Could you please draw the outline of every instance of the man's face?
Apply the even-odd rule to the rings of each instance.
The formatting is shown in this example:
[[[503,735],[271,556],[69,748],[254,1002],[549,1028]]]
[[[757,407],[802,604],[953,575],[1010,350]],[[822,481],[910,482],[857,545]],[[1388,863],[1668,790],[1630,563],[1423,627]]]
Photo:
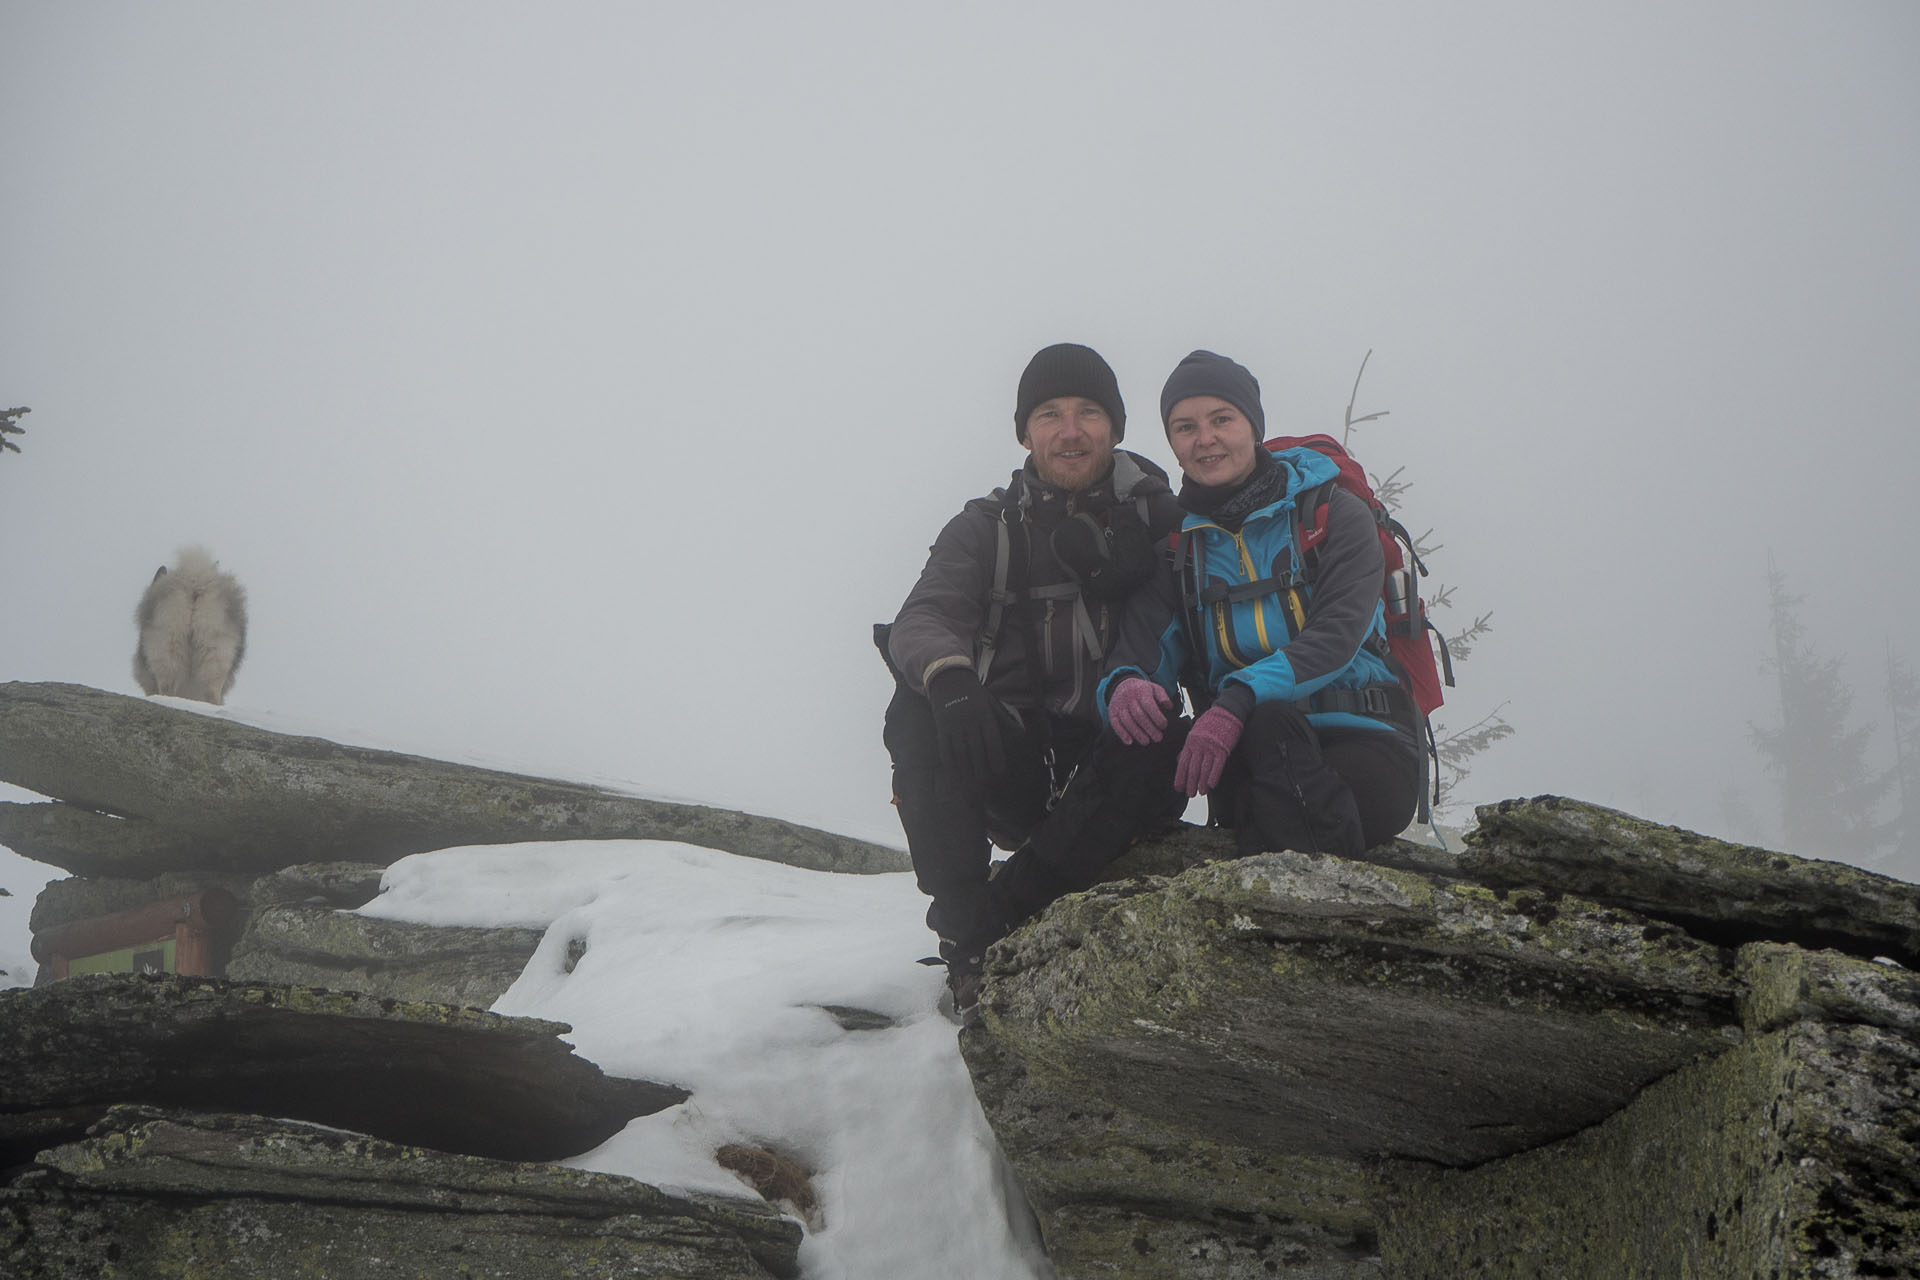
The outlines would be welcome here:
[[[1041,403],[1028,416],[1023,443],[1031,453],[1036,472],[1043,481],[1072,493],[1086,489],[1104,477],[1109,470],[1116,441],[1112,419],[1098,401],[1076,396],[1062,396]]]

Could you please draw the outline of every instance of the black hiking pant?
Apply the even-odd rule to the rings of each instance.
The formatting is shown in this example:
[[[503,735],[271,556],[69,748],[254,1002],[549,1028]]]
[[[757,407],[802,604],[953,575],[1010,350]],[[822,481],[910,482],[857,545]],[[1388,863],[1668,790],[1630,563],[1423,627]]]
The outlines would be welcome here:
[[[1242,855],[1265,851],[1292,850],[1355,857],[1392,839],[1412,821],[1423,783],[1420,748],[1406,730],[1318,729],[1291,703],[1258,703],[1209,802],[1210,823],[1235,829],[1237,849]]]
[[[1174,765],[1188,723],[1176,720],[1161,743],[1132,748],[1087,722],[1050,716],[1043,729],[1003,708],[1002,737],[1008,767],[983,781],[957,778],[940,764],[931,706],[926,698],[899,686],[885,716],[883,739],[893,760],[893,789],[918,885],[932,900],[926,920],[941,940],[941,956],[960,967],[974,966],[991,942],[1062,894],[1089,888],[1139,834],[1178,819],[1187,799],[1172,788]],[[993,843],[1014,852],[988,880]]]

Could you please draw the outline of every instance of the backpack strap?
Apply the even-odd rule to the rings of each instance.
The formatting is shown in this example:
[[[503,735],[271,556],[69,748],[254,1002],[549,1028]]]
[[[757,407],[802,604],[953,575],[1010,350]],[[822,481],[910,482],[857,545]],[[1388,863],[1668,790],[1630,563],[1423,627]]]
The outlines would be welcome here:
[[[1421,622],[1425,629],[1431,632],[1438,645],[1445,685],[1450,688],[1456,687],[1451,660],[1450,648],[1443,633],[1439,629],[1425,614],[1424,607],[1421,611]]]
[[[1307,569],[1317,558],[1318,548],[1328,534],[1329,511],[1328,488],[1337,481],[1328,481],[1301,492],[1296,498],[1293,516],[1295,544],[1302,567]]]
[[[1424,825],[1433,826],[1432,804],[1437,804],[1440,798],[1437,746],[1430,717],[1421,716],[1420,722],[1425,741],[1419,753],[1421,774],[1416,813],[1416,820]],[[1431,784],[1431,799],[1429,795],[1429,784]]]
[[[1072,601],[1073,620],[1081,636],[1082,644],[1091,660],[1097,664],[1102,658],[1099,636],[1085,602],[1085,596],[1078,583],[1067,582],[1043,587],[1030,587],[1023,593],[1026,600],[1032,602]]]
[[[1417,572],[1420,577],[1429,576],[1429,570],[1418,554],[1413,537],[1403,524],[1382,506],[1375,510],[1376,521],[1386,529],[1404,549],[1404,558]]]
[[[1204,638],[1198,598],[1197,565],[1193,552],[1194,535],[1183,528],[1170,535],[1173,545],[1172,568],[1180,593],[1180,620],[1187,644],[1188,658],[1178,677],[1192,704],[1196,716],[1205,710],[1211,701],[1205,677]]]
[[[987,680],[997,648],[1007,606],[1017,602],[1021,595],[1019,591],[1009,589],[1009,581],[1025,580],[1027,554],[1026,538],[1020,539],[1021,563],[1019,574],[1013,573],[1014,543],[1008,528],[1015,509],[1010,504],[1001,508],[996,524],[996,543],[994,577],[988,596],[988,609],[975,644],[975,672],[983,685]]]
[[[1032,702],[1038,714],[1035,729],[1044,750],[1050,751],[1045,695],[1046,651],[1042,642],[1038,604],[1071,600],[1071,624],[1076,630],[1094,668],[1103,660],[1100,638],[1079,583],[1068,582],[1041,587],[1026,586],[1031,577],[1033,525],[1012,502],[1002,505],[995,524],[996,542],[993,581],[988,593],[988,607],[975,643],[975,672],[982,684],[986,683],[1010,613],[1025,626]]]

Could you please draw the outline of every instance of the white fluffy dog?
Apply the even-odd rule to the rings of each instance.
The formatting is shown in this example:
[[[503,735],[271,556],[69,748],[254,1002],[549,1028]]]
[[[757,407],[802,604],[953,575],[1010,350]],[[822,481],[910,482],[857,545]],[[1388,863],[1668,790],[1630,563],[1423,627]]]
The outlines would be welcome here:
[[[160,566],[134,613],[140,639],[133,661],[133,674],[144,692],[222,704],[244,654],[246,625],[245,591],[231,574],[221,571],[204,547],[181,548],[172,570]]]

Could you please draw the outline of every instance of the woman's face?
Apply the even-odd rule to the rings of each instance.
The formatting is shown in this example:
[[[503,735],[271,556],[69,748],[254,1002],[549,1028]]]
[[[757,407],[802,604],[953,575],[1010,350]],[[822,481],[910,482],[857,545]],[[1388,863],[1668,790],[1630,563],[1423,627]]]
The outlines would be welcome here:
[[[1238,485],[1252,474],[1255,464],[1255,450],[1259,447],[1252,424],[1233,404],[1214,396],[1201,395],[1184,398],[1174,405],[1167,421],[1168,440],[1184,475],[1195,483],[1208,486]]]

